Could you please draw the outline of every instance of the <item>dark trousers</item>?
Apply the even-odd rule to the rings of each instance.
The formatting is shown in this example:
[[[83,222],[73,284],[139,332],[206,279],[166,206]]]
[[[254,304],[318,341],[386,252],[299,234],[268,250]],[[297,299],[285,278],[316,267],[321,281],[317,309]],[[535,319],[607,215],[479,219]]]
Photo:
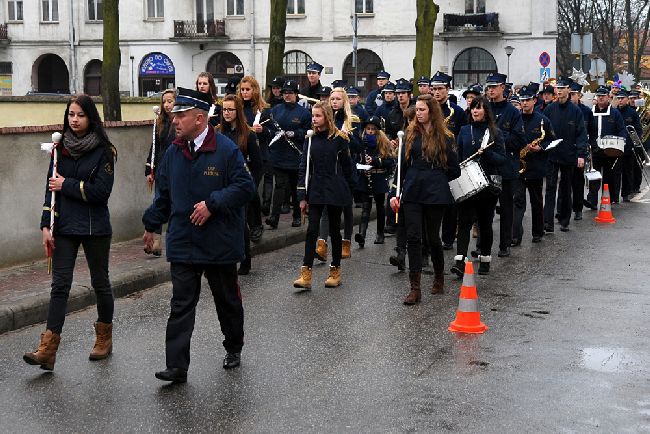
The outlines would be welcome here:
[[[52,258],[52,277],[51,292],[47,320],[47,329],[57,334],[61,333],[64,324],[68,299],[73,279],[73,273],[79,247],[83,246],[84,252],[89,268],[92,286],[95,292],[97,302],[98,322],[107,323],[112,323],[114,307],[114,301],[108,271],[111,236],[68,236],[58,234],[55,239],[56,243]]]
[[[514,183],[518,180],[502,180],[502,190],[499,196],[500,214],[500,241],[499,246],[501,250],[510,247],[512,240],[512,231],[514,215],[513,200],[514,193],[513,189]]]
[[[288,194],[290,195],[293,208],[293,218],[301,218],[301,212],[298,205],[297,194],[298,170],[284,169],[274,168],[275,184],[271,215],[280,215],[280,209]]]
[[[575,167],[573,170],[572,183],[572,208],[573,212],[582,212],[584,204],[584,188],[585,184],[584,171],[584,167],[582,168]]]
[[[475,221],[479,224],[480,237],[477,243],[482,256],[490,256],[493,242],[493,230],[492,225],[498,196],[486,190],[484,190],[476,195],[457,204],[458,210],[458,217],[457,254],[466,258],[471,234],[471,229]]]
[[[444,244],[452,244],[456,238],[456,234],[457,230],[458,222],[457,208],[455,204],[446,206],[442,222],[442,234],[441,239]]]
[[[261,191],[262,193],[262,207],[270,211],[273,194],[273,169],[268,161],[264,163],[264,171]]]
[[[426,231],[428,244],[434,269],[435,275],[442,275],[444,271],[444,256],[441,241],[439,235],[442,220],[446,206],[444,205],[434,205],[415,203],[404,203],[402,206],[406,227],[406,236],[408,249],[409,267],[409,272],[422,272],[423,225]]]
[[[631,195],[635,191],[634,184],[634,170],[638,165],[635,156],[632,152],[626,153],[621,159],[622,180],[621,187],[621,196],[626,197]]]
[[[353,217],[353,205],[342,207],[343,213],[343,227],[344,232],[343,239],[350,240],[352,235],[354,222]],[[326,208],[323,214],[319,227],[319,238],[326,240],[330,235],[330,228],[329,215]],[[340,219],[339,222],[340,225]]]
[[[170,263],[172,290],[171,308],[166,330],[166,364],[168,368],[181,368],[187,370],[190,363],[190,345],[195,322],[196,307],[199,300],[201,288],[201,276],[205,275],[212,293],[222,333],[225,337],[223,344],[227,352],[234,353],[242,352],[244,334],[244,313],[238,281],[236,264],[194,264]]]
[[[261,200],[258,194],[255,194],[247,206],[247,223],[250,228],[262,226],[261,205]]]
[[[620,185],[621,181],[621,160],[616,158],[604,156],[601,151],[600,155],[594,155],[593,167],[600,172],[602,176],[602,180],[601,183],[595,182],[590,183],[589,187],[588,200],[591,204],[598,205],[598,195],[602,185],[604,189],[604,184],[608,184],[611,202],[618,202],[619,200]]]
[[[305,246],[303,265],[311,268],[313,265],[316,246],[322,217],[326,209],[327,211],[329,228],[328,229],[332,247],[332,266],[340,266],[342,250],[342,239],[340,231],[341,217],[342,207],[327,205],[315,205],[309,205],[309,218]]]
[[[556,194],[561,195],[557,212],[559,215],[559,222],[561,226],[568,226],[570,221],[572,205],[572,189],[573,165],[564,165],[548,162],[546,178],[546,187],[544,209],[544,223],[550,227],[554,227],[554,220],[556,200]],[[558,177],[559,179],[559,194],[558,191]]]
[[[532,237],[540,237],[544,235],[543,193],[543,179],[528,180],[520,179],[515,183],[514,194],[514,211],[513,234],[513,239],[521,240],[524,233],[523,220],[527,205],[526,190],[530,198],[531,208],[532,232]]]
[[[362,203],[362,216],[361,225],[365,225],[367,227],[371,213],[373,198],[377,212],[377,234],[383,234],[385,227],[385,194],[374,194],[376,195],[363,194],[361,195]]]

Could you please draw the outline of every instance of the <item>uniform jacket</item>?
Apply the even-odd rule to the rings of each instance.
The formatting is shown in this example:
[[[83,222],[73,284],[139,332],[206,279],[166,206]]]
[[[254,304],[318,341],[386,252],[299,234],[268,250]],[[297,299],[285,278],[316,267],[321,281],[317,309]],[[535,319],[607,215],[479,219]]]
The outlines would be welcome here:
[[[384,101],[382,105],[377,108],[374,114],[378,116],[383,118],[387,127],[390,122],[389,117],[390,113],[394,108],[399,106],[396,99],[390,102]]]
[[[588,137],[588,143],[592,150],[597,147],[598,128],[596,122],[595,118],[590,108],[581,103],[577,104],[583,115],[583,118],[585,127]]]
[[[309,204],[342,206],[348,206],[352,204],[351,186],[352,182],[352,165],[347,140],[337,136],[328,139],[328,132],[318,132],[312,138],[309,163],[307,159],[307,145],[303,153],[299,171],[298,184],[298,201],[306,200]],[[306,167],[308,163],[310,167],[310,173],[307,192],[305,188]]]
[[[369,118],[368,112],[365,109],[361,104],[357,104],[357,105],[351,107],[353,114],[357,115],[363,123],[365,121]]]
[[[502,167],[509,163],[505,155],[505,147],[501,131],[497,129],[496,137],[492,137],[489,139],[495,143],[485,149],[483,153],[476,158],[486,175],[500,175],[502,172]],[[487,122],[476,122],[463,126],[457,138],[457,148],[458,158],[461,162],[468,158],[479,150],[487,126]]]
[[[272,138],[272,134],[269,126],[270,120],[262,125],[262,133],[255,133],[256,135],[262,159],[265,162],[269,160],[269,155],[268,144]],[[244,113],[248,124],[251,128],[257,114],[253,109],[251,100],[243,102],[244,106]],[[260,123],[269,119],[270,109],[268,107],[261,112]]]
[[[282,96],[276,97],[272,95],[267,99],[267,103],[271,106],[271,108],[277,105],[284,103],[284,98],[283,100]]]
[[[175,129],[170,119],[165,119],[164,123],[160,131],[156,133],[154,141],[151,146],[148,153],[145,169],[145,176],[148,176],[151,172],[151,160],[152,148],[155,147],[154,176],[156,168],[161,162],[165,152],[171,143],[175,140],[176,134]]]
[[[61,191],[56,193],[54,235],[88,235],[107,236],[112,234],[108,204],[114,181],[114,157],[111,148],[107,145],[100,145],[94,149],[87,152],[77,159],[72,158],[61,142],[57,149],[58,160],[57,165],[57,172],[65,178]],[[46,191],[40,228],[49,227],[50,221],[50,207],[51,193],[46,180]],[[52,174],[52,159],[51,158],[47,179]]]
[[[380,156],[376,141],[373,143],[365,134],[362,143],[362,152],[356,157],[356,162],[366,165],[366,155],[372,158],[371,166],[373,168],[367,171],[358,170],[359,178],[355,187],[356,191],[366,194],[384,194],[390,191],[388,179],[392,173],[392,169],[396,164],[394,159],[390,156],[383,158]]]
[[[298,149],[302,151],[304,142],[305,135],[311,124],[311,116],[309,110],[295,103],[284,103],[271,108],[271,114],[275,120],[285,132],[292,131],[296,134],[290,139]],[[284,137],[276,141],[273,145],[269,146],[269,158],[274,168],[297,170],[299,166],[301,157],[299,152],[290,145]],[[276,128],[271,120],[269,128],[271,132],[271,137],[274,137],[276,133]]]
[[[506,154],[509,164],[502,166],[502,176],[504,180],[518,179],[519,161],[519,151],[526,145],[524,135],[523,122],[521,118],[521,114],[509,101],[504,100],[499,102],[493,102],[492,107],[496,120],[497,127],[501,130],[505,146]]]
[[[255,189],[253,180],[246,168],[243,156],[236,144],[210,127],[208,133],[195,158],[191,157],[187,144],[184,140],[177,139],[167,152],[159,169],[158,192],[151,206],[145,211],[143,222],[147,231],[152,232],[160,228],[165,222],[169,222],[166,238],[167,258],[169,262],[196,264],[231,264],[244,260],[244,227],[246,223],[244,207],[254,195]],[[212,214],[203,226],[193,225],[190,220],[194,205],[204,200]]]
[[[522,114],[522,118],[524,124],[526,144],[530,144],[541,136],[543,127],[545,133],[544,138],[539,145],[544,149],[556,138],[550,120],[541,113],[535,111],[531,114]],[[529,180],[534,180],[543,179],[546,175],[546,170],[548,155],[544,150],[539,152],[529,152],[525,158],[526,166],[526,170],[520,175],[522,179]]]
[[[631,125],[636,131],[640,139],[643,134],[642,128],[640,122],[640,118],[636,110],[628,105],[624,107],[618,109],[623,117],[624,123],[626,127]],[[625,148],[625,155],[631,155],[634,148],[634,143],[628,133]]]
[[[371,116],[376,113],[377,109],[384,103],[383,98],[381,93],[381,89],[376,89],[371,91],[368,95],[366,99],[365,109],[370,117]]]
[[[320,79],[317,84],[313,86],[309,85],[309,84],[301,89],[300,90],[299,92],[301,95],[316,99],[320,99],[319,95],[317,94],[323,86],[322,86]]]
[[[386,133],[389,138],[393,139],[397,139],[397,134],[400,130],[405,131],[408,124],[405,124],[405,119],[403,111],[399,103],[397,103],[391,111],[388,116],[386,120]],[[411,101],[408,107],[416,105]]]
[[[256,185],[261,179],[263,163],[261,153],[256,139],[256,135],[252,130],[248,134],[246,152],[242,152],[246,165],[254,180]],[[223,134],[236,144],[238,144],[238,137],[237,130],[224,126]]]
[[[410,151],[409,160],[406,159],[406,142],[402,150],[402,172],[401,201],[405,203],[414,203],[440,205],[453,204],[454,200],[449,187],[449,181],[458,178],[461,174],[457,155],[453,148],[453,139],[449,138],[447,145],[447,167],[442,167],[436,163],[428,162],[422,154],[421,139],[420,135],[416,135]],[[397,184],[397,170],[395,176],[395,184]]]
[[[564,139],[561,143],[550,151],[549,156],[549,161],[556,164],[563,165],[577,165],[577,157],[588,158],[588,142],[587,135],[581,110],[574,104],[567,100],[565,103],[555,102],[547,106],[543,113],[550,120],[557,139]]]
[[[445,119],[451,114],[450,106],[454,113],[447,123],[448,128],[454,135],[454,137],[457,137],[460,131],[461,127],[467,123],[467,119],[465,113],[461,107],[454,103],[448,100],[450,107],[448,107],[447,103],[441,104],[441,108]]]

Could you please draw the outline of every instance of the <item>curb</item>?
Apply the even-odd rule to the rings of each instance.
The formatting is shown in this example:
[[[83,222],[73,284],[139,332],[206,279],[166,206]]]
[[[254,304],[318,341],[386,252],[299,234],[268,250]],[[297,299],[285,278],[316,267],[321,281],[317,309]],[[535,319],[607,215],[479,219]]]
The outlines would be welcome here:
[[[10,306],[0,306],[0,334],[43,322],[47,319],[47,315],[50,298],[49,294],[40,294],[27,297]],[[165,260],[134,271],[124,272],[111,279],[112,290],[115,298],[125,297],[133,293],[170,281],[169,263]],[[302,242],[306,239],[306,226],[303,230],[291,231],[286,234],[273,237],[268,236],[260,244],[252,244],[251,251],[254,256],[271,252]],[[95,294],[91,287],[77,283],[73,283],[67,303],[67,314],[87,308],[96,304]],[[360,224],[360,213],[355,210],[354,219],[354,226]],[[371,220],[376,219],[376,210],[372,209]]]

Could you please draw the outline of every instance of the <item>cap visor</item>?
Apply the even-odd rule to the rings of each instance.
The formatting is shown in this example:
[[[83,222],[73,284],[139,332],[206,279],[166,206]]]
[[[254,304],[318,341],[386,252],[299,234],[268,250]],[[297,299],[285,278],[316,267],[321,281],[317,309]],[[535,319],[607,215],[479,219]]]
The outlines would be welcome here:
[[[192,106],[178,105],[175,105],[172,109],[172,113],[182,112],[190,110],[196,107]]]

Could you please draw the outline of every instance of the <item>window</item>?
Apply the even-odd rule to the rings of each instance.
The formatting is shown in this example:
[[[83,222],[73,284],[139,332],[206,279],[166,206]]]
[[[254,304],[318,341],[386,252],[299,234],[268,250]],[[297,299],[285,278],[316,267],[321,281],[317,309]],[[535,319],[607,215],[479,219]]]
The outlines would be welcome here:
[[[164,18],[164,0],[147,0],[147,18],[151,19],[152,18]]]
[[[8,21],[23,21],[23,0],[8,0]]]
[[[469,14],[476,13],[485,13],[485,0],[465,0],[465,13]]]
[[[229,16],[239,16],[244,15],[244,0],[227,0],[227,8],[226,15]]]
[[[92,60],[86,65],[84,73],[84,93],[93,96],[97,96],[101,95],[102,62],[99,60],[95,59]]]
[[[287,14],[290,15],[305,14],[305,0],[288,0],[287,3]]]
[[[41,0],[42,8],[42,22],[56,22],[59,20],[58,13],[58,0]]]
[[[102,0],[88,0],[88,21],[103,21],[103,9]]]
[[[12,63],[10,62],[0,62],[0,75],[11,75],[12,73]]]
[[[373,4],[373,0],[355,0],[355,12],[361,14],[372,14],[374,11]]]
[[[492,55],[487,51],[481,48],[474,47],[462,51],[457,57],[453,66],[453,85],[457,88],[465,88],[469,85],[475,83],[485,83],[488,74],[498,72],[496,61]]]
[[[292,79],[298,82],[300,89],[309,83],[306,74],[307,65],[308,65],[314,61],[307,53],[300,51],[290,51],[285,53],[283,61],[283,72],[286,79]]]

